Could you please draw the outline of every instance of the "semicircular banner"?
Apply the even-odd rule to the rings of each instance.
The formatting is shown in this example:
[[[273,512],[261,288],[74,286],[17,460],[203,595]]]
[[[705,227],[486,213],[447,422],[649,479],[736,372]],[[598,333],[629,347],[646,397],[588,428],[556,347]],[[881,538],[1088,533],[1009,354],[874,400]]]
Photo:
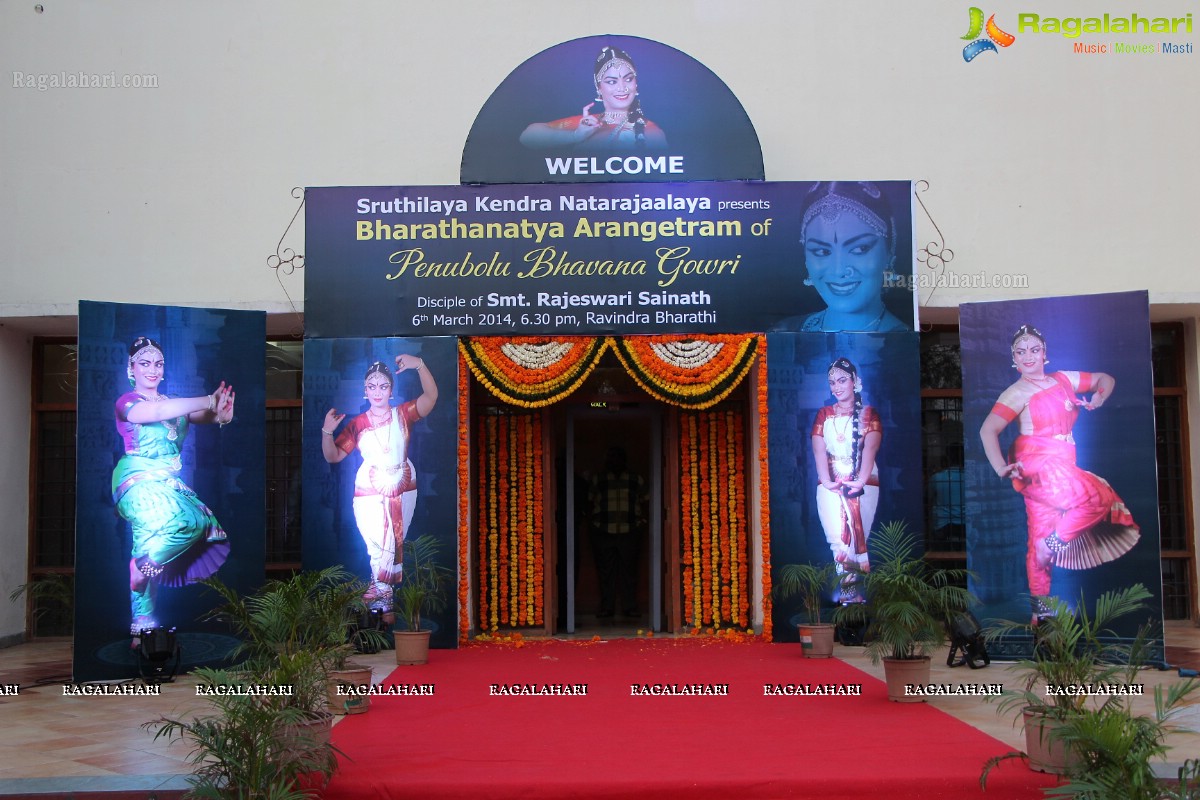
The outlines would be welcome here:
[[[483,105],[465,142],[460,177],[463,184],[658,181],[763,180],[765,176],[759,139],[740,102],[719,77],[699,61],[667,45],[637,37],[601,34],[565,42],[535,54],[511,72]]]

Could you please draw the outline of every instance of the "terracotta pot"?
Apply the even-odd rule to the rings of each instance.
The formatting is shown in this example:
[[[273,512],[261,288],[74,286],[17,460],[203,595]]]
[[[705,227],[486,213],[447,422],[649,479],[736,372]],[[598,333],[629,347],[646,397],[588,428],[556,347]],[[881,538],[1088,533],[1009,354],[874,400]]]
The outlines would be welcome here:
[[[312,748],[328,747],[331,741],[332,715],[324,714],[322,716],[285,726],[281,729],[281,737],[284,741],[283,746],[288,753],[305,752],[311,752]]]
[[[888,699],[895,702],[925,702],[925,695],[906,695],[905,690],[906,685],[913,684],[929,684],[931,672],[931,662],[929,656],[917,659],[895,659],[883,658],[885,676],[888,692]]]
[[[1075,763],[1076,757],[1064,743],[1052,735],[1055,729],[1062,724],[1060,720],[1031,709],[1025,709],[1023,715],[1026,744],[1025,750],[1031,770],[1060,775],[1066,774]]]
[[[832,656],[834,643],[835,626],[831,624],[805,624],[798,627],[804,658],[828,658]]]
[[[398,630],[394,632],[396,661],[397,665],[418,665],[427,663],[429,647],[429,641],[432,631],[428,630],[414,631],[404,631]]]
[[[335,715],[364,713],[370,708],[370,696],[366,694],[345,694],[338,691],[341,687],[370,687],[372,676],[372,668],[359,664],[347,663],[343,669],[330,671],[327,686],[327,697],[329,710]]]

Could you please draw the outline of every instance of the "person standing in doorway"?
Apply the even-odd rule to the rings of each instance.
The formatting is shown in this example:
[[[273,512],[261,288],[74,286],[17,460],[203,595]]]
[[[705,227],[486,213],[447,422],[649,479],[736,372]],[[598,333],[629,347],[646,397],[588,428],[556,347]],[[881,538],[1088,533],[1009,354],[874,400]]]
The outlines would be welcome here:
[[[636,617],[640,615],[637,602],[637,581],[646,524],[646,485],[643,477],[628,470],[626,453],[622,447],[613,446],[607,453],[604,469],[592,479],[590,494],[592,511],[590,527],[596,559],[600,591],[599,618],[613,618],[618,598],[624,616]]]

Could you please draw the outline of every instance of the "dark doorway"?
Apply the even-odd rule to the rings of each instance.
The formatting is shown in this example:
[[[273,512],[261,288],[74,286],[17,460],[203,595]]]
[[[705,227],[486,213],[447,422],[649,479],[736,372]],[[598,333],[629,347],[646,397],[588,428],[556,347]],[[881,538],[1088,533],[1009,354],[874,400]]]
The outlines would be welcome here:
[[[581,635],[633,635],[639,630],[663,631],[661,424],[661,408],[652,403],[565,406],[558,445],[559,496],[557,566],[558,620],[555,633]],[[604,473],[606,458],[613,448],[620,448],[625,454],[628,471],[643,478],[647,500],[644,511],[646,523],[633,544],[623,546],[636,552],[635,597],[636,615],[624,614],[629,605],[616,586],[612,617],[602,613],[600,577],[616,568],[629,569],[628,552],[624,552],[620,564],[613,565],[612,537],[605,538],[596,519],[595,489],[598,477]]]

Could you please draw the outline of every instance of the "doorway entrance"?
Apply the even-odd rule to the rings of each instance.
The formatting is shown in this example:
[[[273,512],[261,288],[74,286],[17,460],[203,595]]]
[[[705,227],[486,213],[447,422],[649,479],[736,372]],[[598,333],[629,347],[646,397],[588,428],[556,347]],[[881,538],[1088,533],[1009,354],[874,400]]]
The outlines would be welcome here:
[[[471,597],[470,617],[482,633],[539,629],[546,635],[632,635],[640,630],[673,633],[688,629],[748,628],[760,609],[761,563],[757,507],[761,501],[753,443],[762,433],[762,418],[751,401],[766,392],[759,379],[743,382],[762,343],[750,335],[740,342],[720,341],[688,360],[696,342],[687,339],[680,349],[621,339],[606,353],[593,342],[575,366],[574,388],[564,392],[533,382],[526,396],[521,394],[523,365],[504,351],[471,351],[476,374],[495,377],[472,383],[470,441],[460,478],[464,483],[464,515],[471,529],[459,561],[472,575],[459,589]],[[635,550],[634,590],[624,598],[612,597],[612,616],[602,613],[600,548],[592,536],[597,511],[591,478],[601,472],[610,448],[620,446],[630,468],[646,481],[645,531]],[[698,371],[711,364],[703,382],[680,380],[688,369]]]
[[[564,514],[558,515],[563,529],[559,536],[557,582],[559,617],[555,633],[611,635],[646,630],[663,631],[663,548],[662,413],[657,403],[626,405],[597,403],[586,406],[570,405],[565,408],[561,472],[572,479],[560,481]],[[634,516],[645,521],[627,533],[610,535],[603,529],[603,501],[598,490],[611,452],[623,452],[629,474],[640,477],[645,489],[646,503]],[[632,598],[625,584],[632,583]]]

